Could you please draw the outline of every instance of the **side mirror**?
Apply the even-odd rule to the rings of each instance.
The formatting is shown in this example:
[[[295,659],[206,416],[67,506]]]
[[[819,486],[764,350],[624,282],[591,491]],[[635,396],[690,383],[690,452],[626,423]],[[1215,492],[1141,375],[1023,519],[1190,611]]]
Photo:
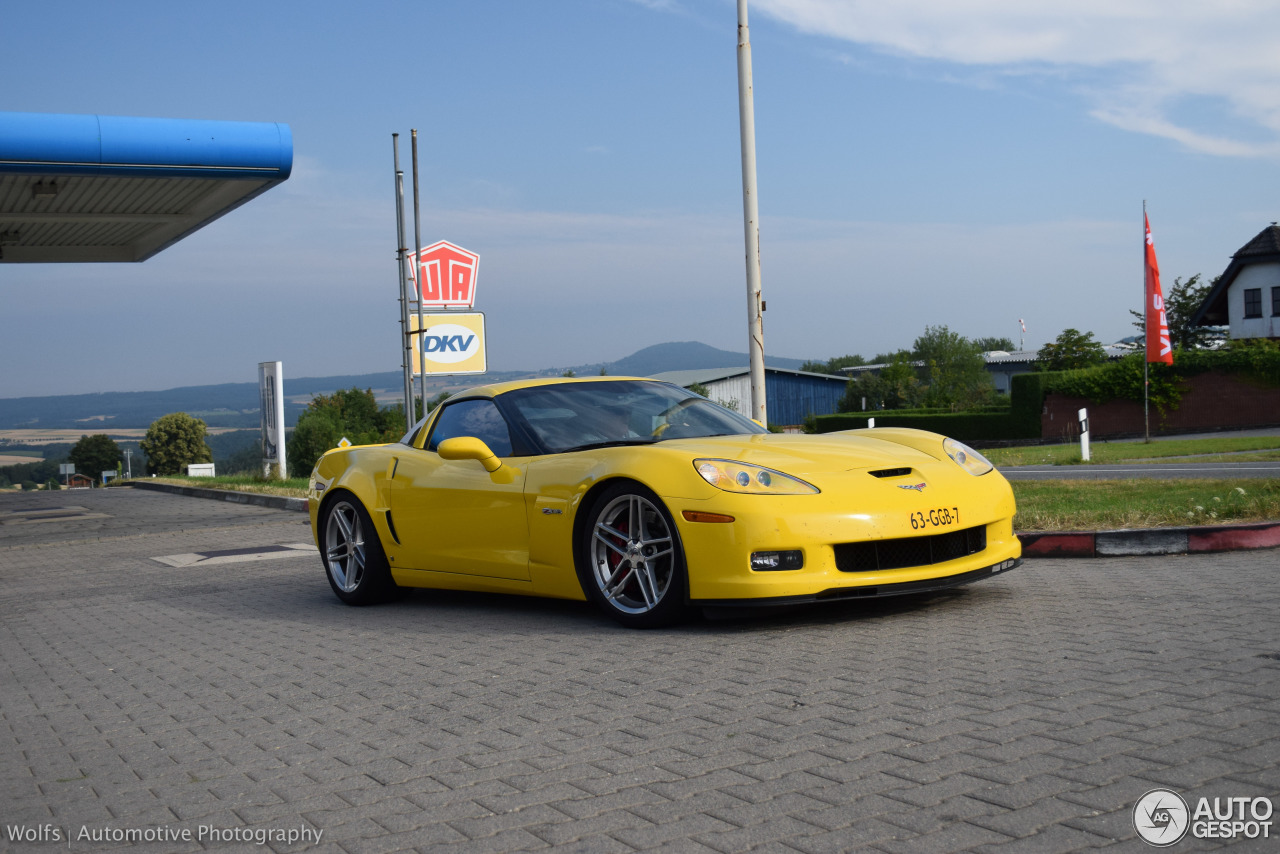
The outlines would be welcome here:
[[[442,459],[453,460],[463,460],[470,459],[479,461],[488,472],[495,472],[502,467],[502,462],[483,441],[475,437],[462,436],[448,439],[441,441],[437,448],[437,452]]]

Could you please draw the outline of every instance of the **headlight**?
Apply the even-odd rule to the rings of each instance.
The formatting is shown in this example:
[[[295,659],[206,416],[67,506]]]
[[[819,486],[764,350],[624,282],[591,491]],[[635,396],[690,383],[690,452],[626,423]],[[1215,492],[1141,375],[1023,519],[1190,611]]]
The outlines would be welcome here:
[[[946,438],[943,443],[945,452],[956,463],[973,475],[978,476],[988,473],[994,469],[994,465],[981,454],[964,444],[953,439]]]
[[[717,488],[730,492],[760,494],[815,494],[819,492],[817,488],[799,479],[775,470],[722,459],[699,459],[694,461],[695,468],[706,481]]]

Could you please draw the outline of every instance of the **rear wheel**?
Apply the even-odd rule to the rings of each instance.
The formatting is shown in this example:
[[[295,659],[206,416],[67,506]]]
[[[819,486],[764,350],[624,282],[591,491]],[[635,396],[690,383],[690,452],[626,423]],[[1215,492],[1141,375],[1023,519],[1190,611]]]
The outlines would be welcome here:
[[[375,604],[393,597],[399,589],[391,577],[387,560],[376,531],[366,510],[352,495],[343,494],[334,498],[322,509],[319,542],[328,580],[334,592],[343,602],[353,605]]]
[[[606,488],[591,508],[580,554],[585,565],[579,567],[580,580],[587,595],[618,622],[629,627],[646,628],[667,625],[681,618],[686,608],[687,578],[683,552],[673,520],[661,501],[653,492],[636,483],[624,482]]]

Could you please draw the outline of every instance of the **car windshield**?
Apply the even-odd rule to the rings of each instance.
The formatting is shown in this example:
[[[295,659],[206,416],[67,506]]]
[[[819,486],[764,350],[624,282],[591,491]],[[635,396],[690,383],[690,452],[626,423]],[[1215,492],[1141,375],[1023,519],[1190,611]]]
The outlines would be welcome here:
[[[500,396],[502,404],[525,424],[538,441],[551,453],[612,445],[647,444],[668,439],[763,433],[768,432],[746,417],[672,384],[654,381],[619,380],[552,384],[514,390]]]

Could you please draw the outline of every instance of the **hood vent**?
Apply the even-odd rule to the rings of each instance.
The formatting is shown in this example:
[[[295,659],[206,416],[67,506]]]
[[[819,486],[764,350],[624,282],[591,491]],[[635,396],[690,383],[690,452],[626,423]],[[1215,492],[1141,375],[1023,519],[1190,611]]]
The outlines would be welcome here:
[[[910,474],[912,470],[910,467],[902,467],[898,468],[894,468],[870,471],[871,475],[878,478],[888,478],[905,476]]]

